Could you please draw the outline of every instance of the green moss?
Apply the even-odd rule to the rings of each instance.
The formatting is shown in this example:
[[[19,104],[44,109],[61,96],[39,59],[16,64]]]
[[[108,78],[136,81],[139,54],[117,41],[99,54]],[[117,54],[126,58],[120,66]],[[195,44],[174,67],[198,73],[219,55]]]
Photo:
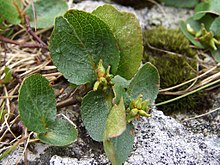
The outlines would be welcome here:
[[[155,28],[145,31],[144,34],[145,51],[147,52],[144,57],[143,62],[150,62],[156,66],[159,72],[160,76],[160,86],[162,89],[176,85],[184,82],[197,76],[197,61],[195,57],[194,59],[195,54],[195,50],[191,49],[188,41],[179,30],[174,30],[166,29],[162,27],[158,27],[160,28]],[[193,94],[171,103],[159,106],[158,109],[163,111],[169,115],[174,112],[180,112],[195,111],[203,109],[208,107],[202,105],[209,105],[206,92],[198,92]],[[164,95],[160,94],[155,102],[157,103],[172,99],[178,96],[168,95]],[[188,88],[190,84],[189,85],[185,85],[180,88],[176,89],[171,92],[180,91]]]
[[[192,57],[194,56],[196,52],[192,49],[190,47],[190,43],[182,33],[180,30],[176,29],[166,29],[163,27],[156,27],[158,28],[153,28],[145,31],[143,37],[144,35],[144,41],[145,47],[148,47],[148,44],[153,47],[167,51],[174,52],[180,54],[185,55],[188,57]],[[154,52],[155,51],[151,50],[152,51]],[[157,53],[159,52],[157,51],[156,51]]]
[[[158,55],[152,56],[154,55],[149,56],[145,55],[146,59],[144,60],[149,59],[146,61],[149,61],[157,67],[159,71],[161,84],[160,85],[161,88],[165,88],[176,85],[195,77],[196,75],[196,71],[197,65],[195,59],[190,59],[171,54],[164,54],[162,55]]]

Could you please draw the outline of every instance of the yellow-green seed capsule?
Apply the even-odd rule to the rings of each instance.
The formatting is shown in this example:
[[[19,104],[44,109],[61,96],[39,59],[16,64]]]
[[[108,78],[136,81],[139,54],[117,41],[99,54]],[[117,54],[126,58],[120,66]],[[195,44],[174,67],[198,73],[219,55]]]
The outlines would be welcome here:
[[[192,25],[188,24],[187,24],[186,28],[187,26],[187,31],[192,34],[195,35],[196,32],[195,31],[191,26]]]
[[[136,104],[136,108],[141,109],[142,107],[142,100],[143,96],[141,95],[140,95],[135,103]]]
[[[107,86],[107,81],[104,77],[100,77],[99,81],[100,81],[101,84],[105,86],[106,84]]]
[[[135,108],[130,111],[132,112],[130,112],[133,117],[137,115],[139,111],[137,108]]]
[[[97,70],[98,78],[106,76],[105,75],[105,69],[103,65],[103,62],[100,58],[100,61],[99,61]]]
[[[149,100],[146,100],[142,102],[141,109],[145,111],[148,111],[148,106]]]
[[[136,107],[135,104],[135,100],[132,100],[130,103],[130,109],[132,109]]]
[[[98,87],[99,87],[100,83],[99,81],[96,81],[93,87],[93,91],[97,91]]]
[[[139,110],[139,112],[140,116],[151,117],[151,115],[147,113],[143,110]]]

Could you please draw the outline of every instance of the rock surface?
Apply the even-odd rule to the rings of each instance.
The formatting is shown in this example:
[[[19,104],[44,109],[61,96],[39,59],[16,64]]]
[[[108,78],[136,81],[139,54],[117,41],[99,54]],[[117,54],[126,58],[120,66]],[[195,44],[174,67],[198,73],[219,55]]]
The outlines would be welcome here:
[[[133,151],[130,156],[125,165],[133,165],[148,164],[152,165],[169,164],[185,164],[194,165],[192,164],[216,165],[220,164],[220,139],[217,134],[215,135],[205,137],[203,134],[194,132],[173,118],[165,116],[161,111],[153,110],[151,118],[143,118],[138,121],[134,121],[135,129],[136,127],[135,143],[133,147]],[[38,143],[29,148],[28,155],[29,165],[30,164],[72,165],[110,164],[110,163],[103,153],[102,145],[91,140],[83,129],[79,134],[82,135],[78,138],[77,142],[65,148],[55,147],[50,147],[42,143]],[[162,7],[155,6],[150,9],[147,8],[136,10],[130,7],[123,7],[118,5],[114,5],[121,10],[134,13],[138,18],[143,29],[158,25],[162,25],[170,28],[174,28],[178,26],[178,21],[181,19],[185,19],[192,14],[192,11],[183,9],[177,9],[169,7]],[[72,7],[82,10],[91,11],[95,9],[96,7],[104,4],[103,2],[89,1],[84,1],[74,5]],[[19,147],[0,163],[1,164],[15,164],[22,155],[23,147]],[[78,125],[78,127],[82,127],[82,125]]]
[[[163,164],[205,164],[216,165],[220,164],[220,140],[217,136],[211,137],[206,137],[202,134],[194,134],[181,124],[174,119],[170,117],[165,116],[162,112],[155,110],[152,114],[152,118],[147,119],[143,118],[139,121],[135,121],[136,134],[135,139],[134,149],[125,165],[131,165],[150,164],[154,165]],[[88,158],[89,157],[78,160],[75,158],[65,158],[55,155],[50,160],[50,165],[61,164],[69,165],[72,164],[86,165],[93,164],[106,164],[108,162],[104,156],[105,155],[100,155],[98,160],[92,157]]]
[[[130,156],[125,165],[156,164],[205,164],[216,165],[220,164],[220,141],[219,137],[215,136],[210,137],[206,137],[202,134],[198,134],[192,133],[189,129],[185,127],[174,119],[175,118],[165,116],[161,111],[153,110],[151,118],[143,118],[134,122],[135,128],[136,128],[135,143],[133,147],[133,151]],[[89,148],[88,144],[79,137],[78,142],[66,148],[60,148],[54,147],[46,149],[39,149],[46,146],[42,144],[36,144],[39,145],[34,147],[38,150],[34,162],[33,160],[34,154],[30,152],[28,159],[33,161],[33,162],[29,164],[37,164],[41,163],[53,165],[75,165],[106,164],[110,164],[106,157],[102,153],[102,151],[98,152]],[[1,163],[6,164],[4,163],[8,162],[13,165],[15,160],[14,153],[18,159],[18,157],[21,153],[21,148],[17,150]],[[40,158],[39,156],[40,152],[42,152]]]
[[[186,20],[189,16],[193,14],[193,10],[181,9],[156,5],[150,9],[146,8],[140,9],[135,10],[134,8],[130,7],[126,7],[119,5],[113,4],[118,10],[128,12],[135,14],[139,21],[142,28],[142,29],[147,28],[154,26],[158,26],[161,25],[168,28],[174,28],[178,27],[179,21],[182,20]],[[83,1],[80,3],[75,4],[71,7],[74,9],[84,10],[90,12],[97,8],[97,7],[105,4],[104,2],[100,1],[93,1],[85,0],[87,1]]]

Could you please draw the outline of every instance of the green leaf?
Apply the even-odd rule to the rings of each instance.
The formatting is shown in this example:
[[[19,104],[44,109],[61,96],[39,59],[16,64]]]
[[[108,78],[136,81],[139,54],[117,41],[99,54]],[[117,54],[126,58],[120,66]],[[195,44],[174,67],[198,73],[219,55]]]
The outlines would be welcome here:
[[[210,14],[207,14],[199,20],[200,25],[203,24],[204,24],[205,28],[209,31],[212,24],[215,19],[215,17],[214,16]]]
[[[73,84],[79,85],[95,81],[97,77],[95,70],[98,63],[102,58],[104,67],[105,69],[111,64],[111,73],[114,74],[116,73],[118,66],[120,57],[120,53],[117,47],[117,43],[111,31],[107,25],[101,20],[95,16],[89,13],[83,11],[73,10],[69,10],[65,15],[60,17],[56,18],[55,25],[50,41],[50,45],[49,48],[52,55],[53,62],[57,67],[59,71],[63,73],[64,77],[68,79]]]
[[[216,15],[218,15],[219,17],[220,13],[220,1],[218,0],[209,0],[211,1],[203,2],[201,3],[196,6],[195,11],[195,15],[192,17],[196,20],[199,20],[200,19],[205,15],[208,13]]]
[[[54,21],[55,17],[60,16],[64,14],[68,8],[68,6],[65,0],[34,0],[34,6],[36,14],[36,27],[39,28],[44,28],[51,27],[54,25]],[[29,15],[30,19],[30,23],[31,27],[35,27],[34,17],[34,13],[32,4],[31,2],[27,9],[26,14]]]
[[[142,58],[143,52],[143,47],[142,32],[141,28],[137,19],[134,14],[124,12],[120,12],[112,6],[110,5],[104,5],[91,12],[101,19],[109,26],[113,33],[118,43],[119,48],[121,52],[120,57],[121,55],[121,57],[117,74],[127,79],[131,79],[134,75],[140,66]]]
[[[7,20],[9,23],[14,24],[19,24],[21,20],[20,18],[19,11],[18,11],[22,6],[21,0],[0,0],[0,19],[1,21],[5,20]],[[0,24],[1,23],[3,22],[0,22]]]
[[[12,78],[12,72],[10,68],[6,67],[5,66],[5,71],[4,69],[5,76],[3,80],[3,83],[6,84],[10,82]]]
[[[115,86],[111,87],[113,88],[114,97],[112,102],[114,103],[112,104],[119,104],[119,103],[121,99],[121,96],[122,98],[125,93],[125,90],[121,84],[117,83],[113,85]]]
[[[211,53],[214,58],[216,62],[220,63],[220,46],[217,46],[217,50],[211,50]]]
[[[209,7],[209,11],[210,11],[219,15],[220,15],[220,1],[218,0],[211,0],[208,2],[210,6]]]
[[[216,18],[213,22],[210,27],[210,31],[212,31],[215,37],[220,37],[220,27],[219,29],[220,25],[220,17]]]
[[[184,8],[190,8],[194,7],[198,2],[199,4],[199,0],[159,0],[159,1],[164,3],[166,5],[175,7]]]
[[[207,10],[209,10],[209,3],[207,2],[201,2],[203,3],[199,3],[195,8],[195,13],[193,17],[194,20],[198,20],[202,18],[206,13]]]
[[[127,91],[128,95],[132,98],[130,99],[136,99],[141,93],[143,96],[143,100],[148,99],[150,102],[151,103],[155,100],[159,91],[159,75],[157,70],[151,63],[147,63],[142,66],[134,77],[131,81]]]
[[[123,134],[118,137],[109,139],[107,138],[103,141],[104,149],[107,156],[109,158],[113,165],[120,165],[127,160],[128,157],[132,150],[132,148],[134,141],[134,134],[133,136],[134,129],[132,124],[128,124],[126,129],[123,133]]]
[[[76,141],[77,137],[77,131],[74,125],[73,125],[69,122],[66,120],[61,119],[57,119],[54,123],[55,124],[50,125],[48,129],[48,132],[44,133],[39,133],[38,136],[39,140],[45,143],[50,144],[54,146],[64,146],[69,145],[75,141]]]
[[[190,33],[188,32],[187,27],[187,23],[189,23],[191,27],[195,30],[196,33],[197,31],[197,25],[199,25],[199,22],[196,26],[194,25],[189,22],[180,21],[179,25],[180,23],[180,28],[181,30],[188,40],[190,40],[190,42],[191,42],[197,47],[203,49],[201,48],[205,48],[204,47],[199,41],[195,40],[195,36],[194,36]]]
[[[113,83],[116,84],[120,84],[123,88],[127,88],[129,85],[130,81],[129,81],[118,75],[116,75],[112,80]]]
[[[103,91],[92,91],[88,93],[83,99],[81,107],[81,114],[83,122],[89,134],[94,140],[98,141],[102,141],[103,139],[103,134],[105,129],[107,118],[112,106],[112,98],[111,94],[104,94]]]
[[[35,74],[25,79],[19,91],[19,99],[18,106],[21,120],[26,127],[31,131],[33,131],[39,133],[44,133],[48,131],[48,127],[53,123],[54,123],[56,116],[56,102],[54,93],[53,89],[49,86],[49,81],[45,78],[38,74]]]
[[[130,100],[129,96],[125,90],[127,90],[127,89],[129,85],[131,80],[129,80],[129,81],[118,75],[116,75],[112,80],[113,84],[115,84],[113,88],[113,91],[115,91],[117,95],[116,100],[115,102],[118,103],[120,99],[120,98],[123,94],[123,99],[125,106],[125,107],[129,106],[131,100]],[[123,89],[123,90],[121,89],[122,87]]]
[[[118,136],[122,134],[126,129],[126,117],[125,108],[123,100],[123,98],[122,96],[118,105],[114,104],[109,114],[107,119],[106,126],[105,134],[106,138],[113,138]]]

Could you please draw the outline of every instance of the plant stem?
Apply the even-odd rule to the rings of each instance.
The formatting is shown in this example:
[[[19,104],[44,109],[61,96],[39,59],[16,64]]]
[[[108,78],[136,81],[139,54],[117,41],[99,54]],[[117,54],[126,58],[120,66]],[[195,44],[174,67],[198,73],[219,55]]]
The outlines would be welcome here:
[[[43,47],[41,46],[43,45],[32,43],[23,43],[13,40],[7,38],[2,36],[1,34],[0,36],[0,41],[4,41],[3,42],[17,45],[22,48],[45,48]]]
[[[156,106],[158,106],[166,104],[180,99],[192,94],[204,89],[213,85],[220,82],[220,79],[219,79],[215,81],[214,81],[199,88],[185,94],[169,100],[159,103],[156,104]]]
[[[26,28],[28,33],[40,44],[42,48],[46,48],[47,50],[47,45],[33,32],[30,26],[30,20],[29,16],[26,15],[24,16]]]
[[[57,103],[56,107],[57,109],[72,105],[77,104],[75,103],[79,102],[80,99],[79,98],[83,97],[90,89],[90,87],[85,86],[87,85],[81,85],[83,86],[79,86],[79,88],[78,88],[74,91],[73,95],[72,95],[68,98],[64,100]]]

